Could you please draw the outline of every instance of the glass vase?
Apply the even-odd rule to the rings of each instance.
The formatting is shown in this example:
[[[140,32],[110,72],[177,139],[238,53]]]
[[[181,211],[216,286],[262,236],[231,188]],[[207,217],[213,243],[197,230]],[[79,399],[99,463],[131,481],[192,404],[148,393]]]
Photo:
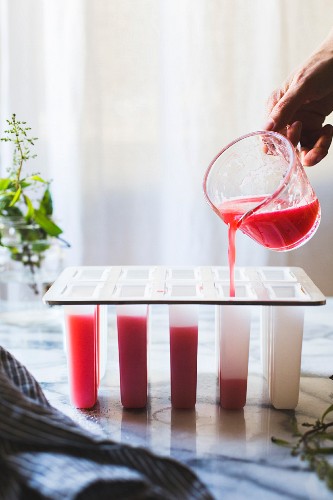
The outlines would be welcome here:
[[[61,271],[64,265],[63,246],[56,238],[50,237],[36,223],[29,223],[22,217],[0,217],[0,233],[1,237],[0,256],[0,300],[13,303],[32,302],[41,303],[42,297]]]

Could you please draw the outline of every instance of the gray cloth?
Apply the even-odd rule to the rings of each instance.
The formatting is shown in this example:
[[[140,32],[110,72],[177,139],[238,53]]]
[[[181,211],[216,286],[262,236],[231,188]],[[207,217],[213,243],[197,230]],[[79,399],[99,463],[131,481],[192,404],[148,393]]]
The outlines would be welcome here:
[[[42,389],[30,373],[7,351],[0,346],[0,499],[11,500],[28,499],[76,499],[80,500],[112,498],[117,499],[209,499],[213,497],[192,471],[175,460],[159,457],[144,449],[132,447],[107,440],[102,440],[83,429],[68,417],[50,405],[44,395]]]

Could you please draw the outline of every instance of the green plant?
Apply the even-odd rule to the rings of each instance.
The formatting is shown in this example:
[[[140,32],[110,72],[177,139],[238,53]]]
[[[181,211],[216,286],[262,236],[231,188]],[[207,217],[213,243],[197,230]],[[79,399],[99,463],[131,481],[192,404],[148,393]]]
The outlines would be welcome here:
[[[285,446],[291,449],[291,455],[300,457],[301,461],[307,461],[311,470],[315,471],[318,477],[325,482],[329,489],[333,491],[333,465],[329,458],[333,456],[333,421],[327,421],[327,417],[333,412],[333,403],[323,413],[320,418],[316,419],[313,423],[305,422],[301,426],[308,429],[304,433],[300,431],[295,416],[292,420],[293,436],[296,439],[292,442],[274,437],[271,438],[273,442],[281,446]],[[329,378],[333,379],[333,375]]]
[[[8,176],[0,178],[0,217],[4,223],[0,232],[0,246],[8,248],[12,260],[20,262],[31,271],[33,277],[37,269],[41,267],[46,252],[50,246],[52,238],[57,238],[67,244],[60,236],[63,231],[53,220],[53,202],[50,190],[50,181],[46,181],[37,173],[28,174],[24,171],[25,164],[30,160],[34,159],[37,155],[30,152],[38,138],[30,135],[31,128],[23,121],[18,121],[15,114],[7,121],[8,126],[0,140],[11,144],[13,151],[13,163],[7,170]],[[16,236],[16,241],[9,241],[5,234],[5,227],[11,224],[15,230]],[[32,285],[36,293],[39,293],[34,279]]]

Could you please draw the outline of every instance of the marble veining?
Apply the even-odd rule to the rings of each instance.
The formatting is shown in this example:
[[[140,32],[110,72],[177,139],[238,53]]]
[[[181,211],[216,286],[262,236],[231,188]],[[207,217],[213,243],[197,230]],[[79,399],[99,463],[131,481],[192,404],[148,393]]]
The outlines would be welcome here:
[[[283,498],[319,500],[333,498],[333,493],[297,458],[291,457],[289,450],[271,443],[271,436],[290,438],[291,419],[296,416],[298,423],[318,417],[331,402],[333,383],[329,378],[333,371],[333,299],[329,299],[326,306],[306,307],[302,359],[302,371],[299,403],[295,411],[276,410],[270,405],[265,381],[262,375],[260,360],[259,316],[254,306],[251,334],[247,404],[242,411],[228,411],[221,409],[218,403],[214,324],[214,306],[200,306],[199,316],[198,388],[196,410],[173,410],[170,401],[170,383],[167,305],[152,305],[149,354],[149,404],[145,410],[124,410],[120,404],[119,391],[119,373],[114,308],[109,306],[109,334],[107,370],[100,387],[98,402],[92,410],[78,410],[69,405],[66,358],[63,346],[63,312],[61,307],[50,308],[41,304],[35,308],[21,308],[14,310],[3,303],[0,310],[0,343],[25,364],[41,384],[51,404],[70,416],[82,426],[107,438],[136,446],[146,447],[162,455],[171,456],[191,467],[208,486],[217,499],[234,499],[252,498],[270,500]]]

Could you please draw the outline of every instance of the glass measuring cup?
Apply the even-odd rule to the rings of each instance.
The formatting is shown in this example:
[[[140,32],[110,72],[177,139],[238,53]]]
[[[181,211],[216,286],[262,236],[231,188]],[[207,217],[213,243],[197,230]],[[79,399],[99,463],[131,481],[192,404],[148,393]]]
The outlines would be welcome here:
[[[258,131],[239,138],[223,149],[210,164],[205,174],[203,186],[206,199],[213,210],[229,225],[233,225],[265,247],[278,251],[285,251],[300,247],[315,233],[320,221],[320,206],[303,167],[300,162],[295,149],[287,138],[275,132],[262,132]]]
[[[320,205],[294,147],[288,139],[279,133],[259,131],[240,137],[227,146],[213,159],[204,176],[203,187],[206,198],[210,206],[229,227],[230,296],[234,296],[234,283],[233,272],[235,260],[235,235],[237,228],[262,245],[272,250],[285,251],[299,247],[312,237],[319,225],[320,219]]]

